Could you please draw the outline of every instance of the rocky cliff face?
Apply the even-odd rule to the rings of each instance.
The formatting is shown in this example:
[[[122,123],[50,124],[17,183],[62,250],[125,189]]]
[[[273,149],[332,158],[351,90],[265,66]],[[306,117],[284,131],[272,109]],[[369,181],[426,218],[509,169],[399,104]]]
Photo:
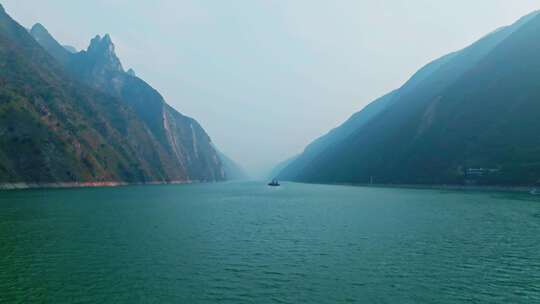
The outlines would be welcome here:
[[[217,152],[213,147],[208,136],[196,121],[180,114],[166,104],[158,93],[143,81],[125,72],[114,51],[114,46],[108,36],[95,38],[87,51],[72,54],[52,38],[43,26],[37,25],[30,30],[35,39],[22,27],[9,17],[0,5],[0,112],[0,183],[42,183],[93,184],[133,182],[171,182],[216,181],[224,180],[226,176]]]
[[[172,167],[181,167],[192,180],[227,180],[227,175],[218,152],[213,146],[209,137],[197,121],[181,114],[167,104],[159,93],[144,81],[133,74],[125,71],[115,52],[115,47],[109,35],[103,37],[97,36],[91,41],[87,51],[80,52],[74,56],[67,65],[67,70],[76,77],[92,87],[122,100],[130,106],[144,122],[150,131],[174,160]]]
[[[125,71],[115,51],[115,46],[109,34],[102,37],[98,35],[91,40],[88,49],[72,55],[66,50],[60,52],[57,46],[61,45],[49,34],[37,36],[36,40],[52,55],[56,58],[62,58],[69,56],[69,60],[60,60],[70,75],[91,87],[121,100],[130,106],[144,123],[148,129],[168,153],[172,161],[165,166],[169,172],[180,171],[185,172],[190,180],[218,181],[227,179],[228,172],[224,168],[220,154],[213,146],[209,137],[197,121],[178,112],[167,104],[161,95],[143,80],[137,77],[132,69]],[[178,174],[172,174],[178,179]]]
[[[166,160],[166,151],[159,147],[154,149],[156,141],[137,117],[135,113],[117,99],[91,89],[75,81],[65,73],[59,62],[47,54],[24,29],[1,10],[0,18],[0,77],[2,84],[0,88],[0,158],[0,183],[106,182],[111,181],[141,182],[150,181],[163,181],[168,178],[160,167]]]

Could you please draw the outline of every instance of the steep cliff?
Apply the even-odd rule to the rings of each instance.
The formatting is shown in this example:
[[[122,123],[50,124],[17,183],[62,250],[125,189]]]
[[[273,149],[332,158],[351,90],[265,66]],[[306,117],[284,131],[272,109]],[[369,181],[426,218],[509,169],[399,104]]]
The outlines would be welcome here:
[[[540,32],[540,16],[535,12],[521,19],[513,25],[499,29],[463,50],[445,56],[424,67],[399,89],[371,104],[340,127],[314,143],[298,158],[281,171],[281,178],[299,181],[331,183],[391,183],[436,184],[444,183],[457,184],[468,182],[492,184],[519,185],[536,183],[540,178],[539,138],[540,122],[536,117],[540,101],[537,85],[540,81],[538,67],[540,63],[538,36]]]
[[[136,108],[136,101],[128,102],[123,96],[137,95],[137,90],[152,96],[161,96],[142,81],[124,72],[119,61],[115,61],[114,48],[108,37],[99,40],[108,50],[97,49],[97,44],[89,52],[96,55],[92,70],[95,74],[95,83],[83,74],[75,75],[75,67],[82,54],[73,54],[52,39],[43,26],[36,26],[30,31],[36,39],[25,29],[8,16],[0,6],[0,110],[0,183],[141,182],[169,182],[218,181],[226,178],[221,161],[208,136],[196,121],[178,113],[156,97],[152,107],[159,117],[155,122],[141,115],[141,110]],[[126,81],[120,84],[106,86],[105,80],[116,81],[107,75]],[[134,89],[128,86],[133,82],[140,85]],[[98,57],[100,51],[107,58]]]

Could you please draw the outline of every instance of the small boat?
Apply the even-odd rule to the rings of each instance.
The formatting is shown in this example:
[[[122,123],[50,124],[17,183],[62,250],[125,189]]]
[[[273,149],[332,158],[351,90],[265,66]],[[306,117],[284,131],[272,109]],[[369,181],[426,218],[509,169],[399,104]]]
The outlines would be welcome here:
[[[280,184],[277,179],[273,179],[269,184],[268,182],[268,186],[275,187],[279,187],[280,185]]]
[[[531,190],[530,193],[531,195],[535,195],[536,196],[540,195],[540,190],[536,188],[535,188]]]

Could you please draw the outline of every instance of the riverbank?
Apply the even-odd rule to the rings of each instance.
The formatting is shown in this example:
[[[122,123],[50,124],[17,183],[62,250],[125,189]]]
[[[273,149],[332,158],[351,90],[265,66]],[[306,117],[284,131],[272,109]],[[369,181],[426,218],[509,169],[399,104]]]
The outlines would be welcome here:
[[[46,183],[0,183],[0,191],[5,190],[14,190],[37,189],[50,189],[73,188],[80,188],[103,187],[118,187],[134,185],[154,185],[177,184],[189,184],[198,183],[201,181],[180,181],[158,182],[160,181],[152,182],[147,182],[133,183],[110,181],[103,182],[68,182]]]
[[[504,192],[523,193],[528,193],[535,187],[519,186],[483,186],[461,185],[432,185],[398,184],[369,184],[347,183],[305,183],[312,184],[344,186],[379,188],[384,188],[437,190],[464,191]],[[45,189],[80,188],[105,187],[117,187],[143,185],[168,185],[191,184],[204,183],[201,181],[179,181],[159,182],[161,181],[132,183],[111,181],[104,182],[69,182],[47,183],[0,183],[0,191],[6,190]]]
[[[413,189],[436,190],[444,190],[467,191],[503,192],[528,193],[535,188],[531,186],[504,186],[500,185],[498,186],[492,185],[494,186],[487,185],[483,186],[477,185],[435,185],[413,184],[373,184],[351,183],[330,183],[326,184],[318,183],[307,183],[309,184],[336,185],[360,187],[383,188]]]

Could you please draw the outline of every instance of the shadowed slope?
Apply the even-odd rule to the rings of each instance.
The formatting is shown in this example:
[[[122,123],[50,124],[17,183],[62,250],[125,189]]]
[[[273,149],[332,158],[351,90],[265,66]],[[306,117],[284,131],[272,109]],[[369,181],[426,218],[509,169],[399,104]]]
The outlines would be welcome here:
[[[540,125],[532,119],[528,119],[538,103],[537,89],[534,84],[538,79],[535,69],[539,61],[532,51],[537,49],[537,32],[535,26],[540,20],[536,12],[523,18],[511,26],[499,29],[463,50],[446,56],[427,66],[414,76],[401,88],[391,94],[392,100],[374,116],[369,112],[371,105],[356,115],[367,118],[362,124],[352,127],[354,131],[347,130],[347,135],[332,142],[300,167],[294,162],[282,171],[282,176],[293,180],[315,182],[367,183],[373,179],[379,183],[462,183],[465,178],[465,169],[469,167],[485,167],[497,169],[498,173],[483,182],[490,183],[531,183],[540,177],[533,164],[537,161],[534,152],[537,146],[533,134],[527,134],[532,130],[540,130]],[[521,129],[525,120],[530,129]],[[521,131],[529,136],[516,136]]]

